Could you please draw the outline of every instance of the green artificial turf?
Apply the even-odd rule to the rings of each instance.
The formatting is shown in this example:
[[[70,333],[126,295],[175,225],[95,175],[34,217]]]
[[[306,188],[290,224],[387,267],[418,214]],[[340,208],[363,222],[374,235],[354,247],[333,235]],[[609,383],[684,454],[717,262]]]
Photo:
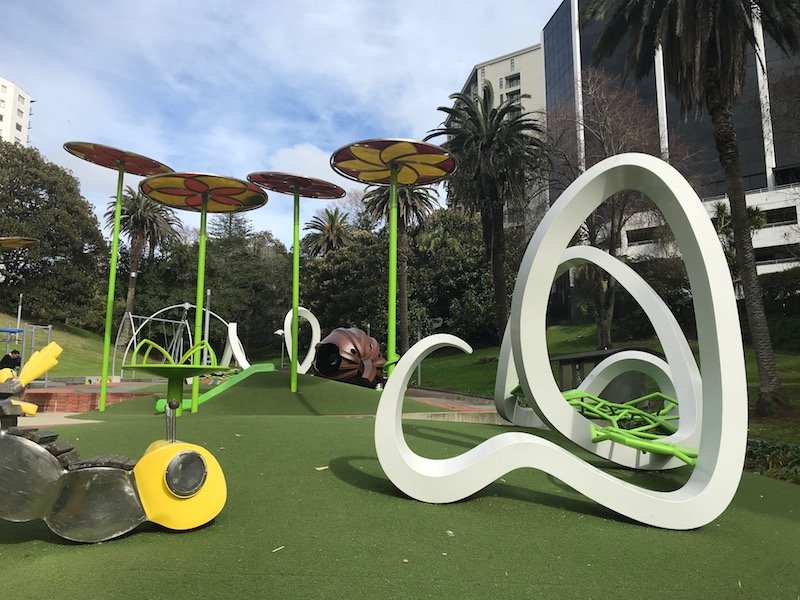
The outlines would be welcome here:
[[[225,472],[229,491],[227,506],[213,523],[192,532],[172,533],[147,524],[122,539],[84,546],[60,540],[42,522],[0,523],[0,551],[9,597],[17,598],[453,598],[606,598],[610,597],[739,598],[796,598],[800,593],[800,487],[746,473],[732,506],[718,519],[697,531],[680,532],[661,530],[631,522],[581,496],[552,477],[534,470],[515,470],[471,498],[449,505],[427,505],[407,498],[390,484],[376,460],[373,438],[374,418],[317,413],[333,409],[317,397],[319,391],[302,379],[301,387],[308,403],[304,414],[281,414],[278,405],[296,413],[277,393],[260,399],[255,390],[227,399],[217,398],[178,421],[178,438],[206,446],[219,460]],[[136,400],[112,407],[99,422],[59,428],[62,438],[71,440],[84,456],[116,452],[138,457],[150,442],[163,436],[163,417],[141,412]],[[403,427],[413,450],[431,457],[454,456],[509,428],[489,425],[408,420]],[[666,475],[641,475],[617,468],[614,473],[658,489],[673,489],[686,478],[687,469]],[[268,414],[261,403],[275,402]]]
[[[255,373],[200,405],[199,413],[214,415],[374,415],[380,396],[380,391],[306,375],[298,375],[298,390],[295,394],[290,391],[290,375],[287,370]],[[153,398],[142,397],[109,406],[104,413],[86,413],[83,417],[89,419],[116,420],[134,415],[147,416],[154,414],[155,402]],[[404,404],[404,412],[443,412],[448,410],[411,399],[407,399]],[[184,387],[185,398],[191,394],[191,384]]]

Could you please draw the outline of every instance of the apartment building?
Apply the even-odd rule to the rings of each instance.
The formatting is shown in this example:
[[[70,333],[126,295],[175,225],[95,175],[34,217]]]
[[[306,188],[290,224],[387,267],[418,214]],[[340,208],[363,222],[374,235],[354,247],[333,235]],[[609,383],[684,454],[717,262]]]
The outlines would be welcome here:
[[[21,144],[27,146],[29,142],[29,134],[32,99],[30,95],[13,82],[0,77],[0,140]]]

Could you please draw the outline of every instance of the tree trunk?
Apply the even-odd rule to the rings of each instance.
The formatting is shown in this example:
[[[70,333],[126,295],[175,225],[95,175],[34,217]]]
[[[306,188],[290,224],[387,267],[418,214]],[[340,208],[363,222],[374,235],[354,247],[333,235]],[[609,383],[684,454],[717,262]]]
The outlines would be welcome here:
[[[398,280],[397,284],[398,300],[398,340],[399,354],[402,356],[409,348],[409,321],[408,298],[408,233],[404,220],[398,219]]]
[[[145,236],[138,235],[134,235],[131,240],[130,270],[126,298],[125,313],[122,330],[120,334],[119,343],[119,347],[125,347],[130,339],[133,333],[130,326],[130,321],[126,316],[133,313],[135,295],[136,291],[138,271],[142,261],[145,243]]]
[[[730,103],[725,101],[717,85],[708,85],[707,105],[712,120],[715,140],[720,162],[725,174],[726,187],[729,201],[737,264],[739,268],[749,329],[756,356],[759,378],[759,392],[756,404],[756,412],[764,415],[773,414],[787,405],[787,399],[782,387],[773,351],[763,303],[761,288],[758,278],[742,180],[738,143],[734,127]]]
[[[508,302],[504,268],[505,256],[505,243],[503,221],[503,206],[499,201],[495,201],[481,211],[482,231],[487,258],[490,262],[493,286],[497,335],[498,343],[502,340],[508,318]]]

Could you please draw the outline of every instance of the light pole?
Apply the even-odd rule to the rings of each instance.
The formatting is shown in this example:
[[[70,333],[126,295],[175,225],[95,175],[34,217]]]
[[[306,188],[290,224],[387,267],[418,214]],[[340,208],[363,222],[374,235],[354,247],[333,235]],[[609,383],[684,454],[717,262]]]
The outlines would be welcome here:
[[[275,335],[280,336],[281,340],[280,345],[281,343],[281,365],[280,367],[282,371],[284,368],[284,355],[285,343],[284,338],[285,332],[283,329],[279,329],[274,332]]]

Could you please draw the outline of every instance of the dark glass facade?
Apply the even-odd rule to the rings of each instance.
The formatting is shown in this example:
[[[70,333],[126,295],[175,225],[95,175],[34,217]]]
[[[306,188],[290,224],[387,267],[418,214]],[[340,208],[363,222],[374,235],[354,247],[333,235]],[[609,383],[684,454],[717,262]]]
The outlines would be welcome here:
[[[771,95],[773,99],[773,122],[778,183],[797,181],[800,174],[800,126],[793,126],[800,116],[792,113],[800,101],[800,60],[796,57],[786,57],[769,38],[765,43]],[[679,101],[667,92],[667,114],[670,145],[683,144],[693,155],[694,175],[699,194],[705,197],[725,194],[724,177],[717,156],[710,119],[705,113],[683,116]],[[543,35],[547,107],[548,115],[559,108],[574,102],[575,86],[572,61],[571,24],[571,2],[564,0],[544,28]],[[746,191],[767,187],[764,147],[756,70],[756,59],[753,51],[749,59],[744,94],[734,109],[734,121],[739,142],[743,181]],[[603,23],[591,23],[583,29],[580,37],[582,68],[590,67],[592,50],[602,28]],[[641,81],[634,81],[631,75],[625,85],[635,89],[646,103],[656,105],[655,77],[651,74]],[[599,68],[615,75],[623,74],[626,48],[621,47],[610,57],[599,64]],[[584,1],[579,0],[579,6],[583,7]]]

